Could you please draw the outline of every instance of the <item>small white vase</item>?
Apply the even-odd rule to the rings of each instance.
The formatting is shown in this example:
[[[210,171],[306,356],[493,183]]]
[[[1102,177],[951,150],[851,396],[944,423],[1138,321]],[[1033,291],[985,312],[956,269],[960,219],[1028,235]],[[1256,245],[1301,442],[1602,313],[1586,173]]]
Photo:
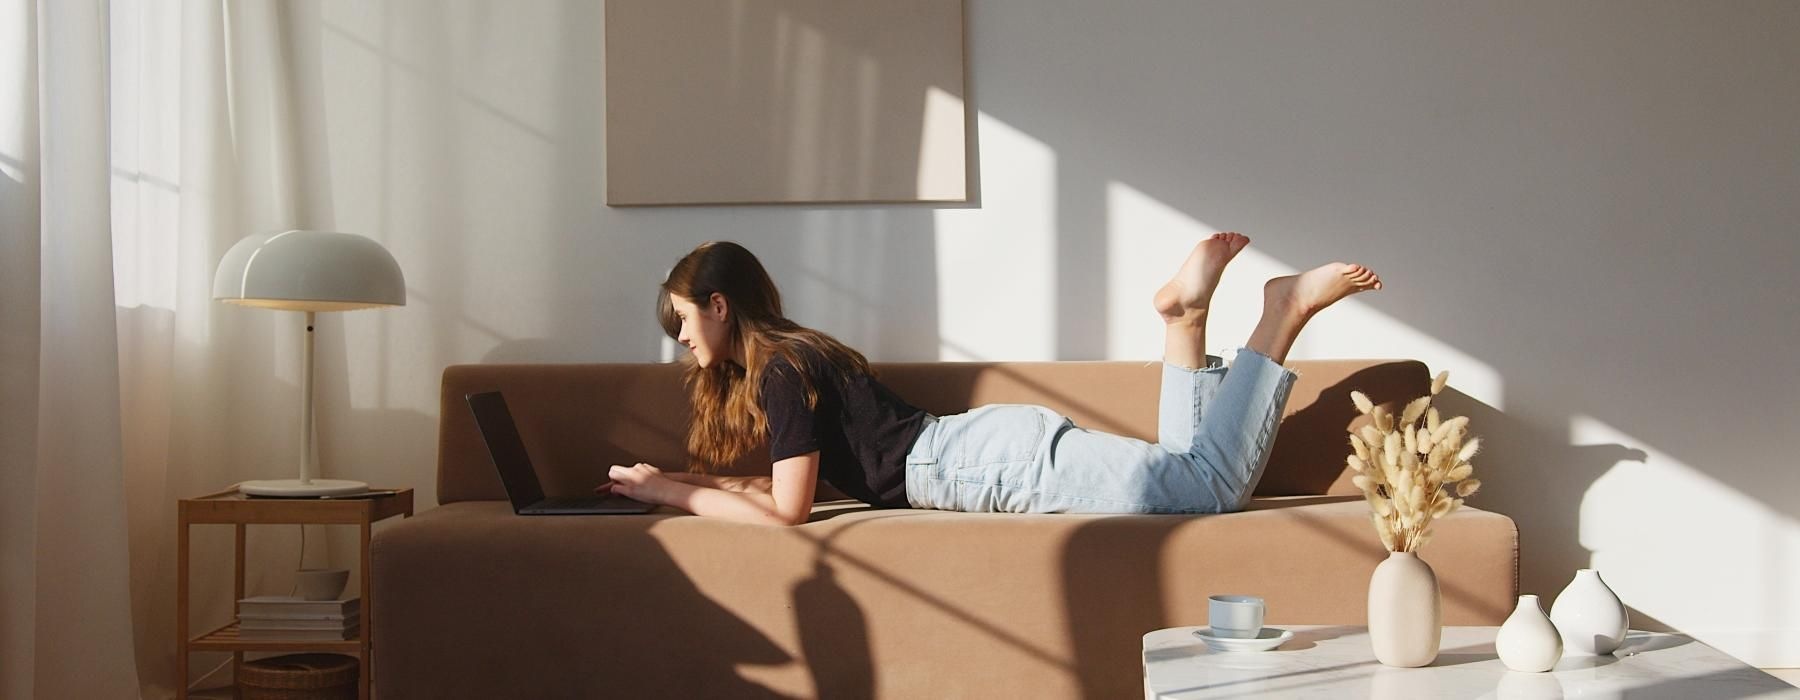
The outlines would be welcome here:
[[[1564,653],[1571,656],[1611,654],[1623,642],[1628,628],[1628,614],[1623,603],[1605,583],[1595,569],[1580,569],[1567,587],[1558,595],[1551,609],[1550,618],[1562,635]]]
[[[1558,629],[1544,613],[1537,595],[1521,595],[1515,609],[1499,629],[1495,641],[1496,652],[1505,666],[1515,671],[1539,673],[1551,670],[1561,658],[1564,645]]]
[[[1390,552],[1389,557],[1376,567],[1370,582],[1368,605],[1369,636],[1376,659],[1385,665],[1410,668],[1427,665],[1437,657],[1441,636],[1441,603],[1437,579],[1431,567],[1411,552]]]

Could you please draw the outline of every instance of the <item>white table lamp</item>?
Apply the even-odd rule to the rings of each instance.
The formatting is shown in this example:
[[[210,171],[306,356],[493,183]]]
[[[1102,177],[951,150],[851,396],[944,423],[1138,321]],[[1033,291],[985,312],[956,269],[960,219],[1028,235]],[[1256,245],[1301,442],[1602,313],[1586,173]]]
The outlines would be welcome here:
[[[213,295],[216,300],[247,306],[305,312],[302,392],[300,478],[294,479],[242,481],[238,490],[251,495],[301,497],[350,494],[367,490],[366,482],[317,478],[312,449],[314,390],[314,321],[316,312],[405,305],[404,277],[395,259],[379,243],[360,235],[331,232],[291,230],[286,232],[252,235],[235,244],[223,257],[214,276]]]

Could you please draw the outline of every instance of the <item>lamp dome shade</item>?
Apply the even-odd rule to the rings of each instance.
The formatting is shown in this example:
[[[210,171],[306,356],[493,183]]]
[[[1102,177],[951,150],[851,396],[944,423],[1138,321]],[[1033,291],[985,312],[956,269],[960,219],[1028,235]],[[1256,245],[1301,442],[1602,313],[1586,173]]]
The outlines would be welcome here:
[[[249,306],[298,311],[340,311],[380,306],[405,305],[405,282],[399,265],[388,251],[374,240],[355,234],[319,231],[290,230],[285,232],[252,235],[236,243],[223,257],[214,276],[213,295],[216,300]]]

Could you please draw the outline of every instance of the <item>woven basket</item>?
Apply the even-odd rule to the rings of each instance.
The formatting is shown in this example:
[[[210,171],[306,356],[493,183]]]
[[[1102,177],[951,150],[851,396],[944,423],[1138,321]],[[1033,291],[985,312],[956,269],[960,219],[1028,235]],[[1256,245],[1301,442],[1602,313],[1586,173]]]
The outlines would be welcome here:
[[[238,681],[241,697],[247,700],[353,700],[357,697],[358,659],[342,654],[305,653],[279,656],[244,662]]]

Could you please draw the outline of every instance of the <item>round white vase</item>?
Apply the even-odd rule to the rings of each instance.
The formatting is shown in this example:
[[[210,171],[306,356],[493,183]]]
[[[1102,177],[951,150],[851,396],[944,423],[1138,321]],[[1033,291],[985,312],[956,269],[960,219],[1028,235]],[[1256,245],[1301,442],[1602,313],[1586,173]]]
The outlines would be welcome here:
[[[1521,595],[1515,609],[1499,629],[1495,641],[1496,652],[1505,666],[1515,671],[1540,673],[1552,669],[1562,656],[1564,645],[1558,629],[1544,613],[1537,595]]]
[[[1441,604],[1437,579],[1431,567],[1411,552],[1390,552],[1389,557],[1376,567],[1370,582],[1368,605],[1369,637],[1377,660],[1386,665],[1400,667],[1420,667],[1430,663],[1437,657],[1441,636]]]
[[[1623,643],[1628,627],[1628,614],[1623,603],[1605,583],[1595,569],[1580,569],[1566,588],[1558,595],[1550,610],[1550,618],[1561,634],[1565,655],[1609,655]]]

